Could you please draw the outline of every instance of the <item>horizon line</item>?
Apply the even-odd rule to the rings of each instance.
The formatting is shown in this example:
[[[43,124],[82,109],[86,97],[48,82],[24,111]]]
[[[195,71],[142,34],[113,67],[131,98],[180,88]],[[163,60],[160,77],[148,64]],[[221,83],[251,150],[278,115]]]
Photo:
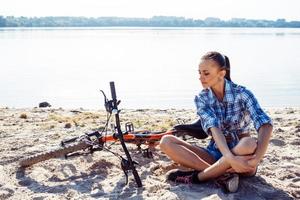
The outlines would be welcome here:
[[[294,20],[287,20],[286,18],[268,19],[264,18],[258,19],[249,18],[239,17],[233,17],[229,19],[224,19],[217,17],[209,16],[205,18],[195,18],[182,16],[162,15],[154,15],[150,17],[133,17],[115,16],[83,16],[77,15],[79,16],[58,15],[54,15],[36,16],[31,16],[19,15],[21,16],[15,15],[1,15],[0,13],[0,17],[6,17],[4,18],[10,17],[23,18],[21,17],[30,18],[40,18],[53,17],[57,17],[84,18],[119,18],[138,19],[150,19],[156,17],[169,17],[180,18],[196,20],[216,19],[218,19],[222,21],[229,21],[234,19],[245,20],[255,20],[257,21],[262,20],[271,21],[284,20],[287,22],[300,21],[300,19]]]

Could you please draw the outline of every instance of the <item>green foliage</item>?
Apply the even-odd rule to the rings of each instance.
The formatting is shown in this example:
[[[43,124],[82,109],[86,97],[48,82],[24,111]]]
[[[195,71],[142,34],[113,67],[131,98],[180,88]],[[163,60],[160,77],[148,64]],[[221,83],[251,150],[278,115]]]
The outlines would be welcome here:
[[[225,21],[218,18],[209,17],[203,20],[186,18],[182,17],[168,16],[155,16],[151,18],[132,18],[110,17],[86,18],[88,17],[34,17],[30,18],[26,17],[20,17],[8,16],[6,17],[0,16],[0,27],[112,27],[121,26],[128,27],[160,27],[293,27],[300,28],[300,21],[294,21],[288,22],[284,19],[279,19],[275,21],[269,20],[255,20],[240,18],[234,18],[230,20]]]
[[[0,16],[0,27],[5,27],[6,25],[6,19],[2,16]]]

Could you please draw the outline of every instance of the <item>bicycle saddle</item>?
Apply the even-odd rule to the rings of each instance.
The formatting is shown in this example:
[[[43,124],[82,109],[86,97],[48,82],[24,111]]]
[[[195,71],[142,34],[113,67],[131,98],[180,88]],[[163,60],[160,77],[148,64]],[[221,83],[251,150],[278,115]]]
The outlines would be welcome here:
[[[204,139],[208,137],[208,136],[204,130],[203,129],[201,125],[201,123],[200,119],[199,119],[194,122],[190,124],[182,124],[174,126],[174,129],[178,130],[176,131],[181,131],[186,132],[186,134],[196,138],[199,139]]]

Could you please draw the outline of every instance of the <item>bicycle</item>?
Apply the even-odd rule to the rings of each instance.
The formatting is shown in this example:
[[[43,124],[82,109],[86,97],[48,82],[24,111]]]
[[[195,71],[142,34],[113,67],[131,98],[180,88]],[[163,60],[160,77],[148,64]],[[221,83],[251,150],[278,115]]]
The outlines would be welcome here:
[[[175,128],[165,131],[155,131],[143,130],[135,131],[134,128],[133,123],[129,122],[125,123],[125,132],[122,131],[120,123],[118,106],[121,102],[117,100],[114,82],[110,82],[111,93],[112,95],[112,100],[108,100],[104,92],[101,90],[104,97],[104,105],[108,115],[107,116],[106,124],[102,130],[84,134],[84,135],[61,141],[60,147],[52,150],[29,156],[21,159],[19,163],[21,167],[25,168],[37,163],[53,158],[65,157],[66,158],[86,154],[90,154],[96,151],[100,151],[105,150],[110,152],[119,157],[121,161],[121,166],[126,178],[126,185],[128,182],[128,171],[132,171],[138,187],[143,187],[139,176],[135,168],[138,163],[132,160],[125,143],[135,143],[141,151],[144,157],[153,158],[150,148],[142,149],[140,145],[152,145],[159,141],[164,135],[172,135],[185,137],[187,135],[200,139],[208,137],[201,127],[199,120],[192,124],[181,124],[173,127]],[[109,142],[116,142],[120,141],[127,159],[115,152],[111,151],[104,145]],[[113,132],[108,132],[108,124],[112,115],[115,115],[115,123]]]

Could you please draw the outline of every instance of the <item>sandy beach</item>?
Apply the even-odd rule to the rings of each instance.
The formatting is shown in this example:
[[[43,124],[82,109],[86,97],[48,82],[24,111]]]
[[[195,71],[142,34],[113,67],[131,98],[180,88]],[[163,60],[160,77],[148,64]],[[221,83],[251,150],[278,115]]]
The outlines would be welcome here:
[[[260,165],[256,176],[251,178],[241,178],[238,193],[225,194],[213,181],[197,185],[176,184],[165,181],[165,172],[177,166],[171,160],[156,147],[153,151],[153,158],[144,158],[137,149],[136,145],[128,144],[128,148],[134,160],[139,162],[137,169],[143,184],[143,188],[137,188],[133,176],[129,174],[129,184],[125,186],[125,177],[120,167],[120,160],[110,152],[104,151],[96,152],[92,155],[73,157],[68,159],[62,158],[48,160],[31,166],[25,169],[20,168],[18,163],[21,158],[49,150],[58,147],[62,139],[78,136],[96,130],[105,124],[106,114],[103,110],[93,110],[79,109],[69,110],[61,108],[30,108],[26,109],[0,108],[0,199],[32,199],[36,200],[53,199],[161,199],[271,199],[300,199],[300,108],[286,108],[268,109],[267,112],[273,120],[274,126],[274,132],[264,159]],[[165,130],[182,121],[189,122],[197,118],[194,110],[178,109],[159,110],[149,109],[139,109],[135,110],[121,110],[121,123],[132,121],[137,129]],[[204,140],[188,139],[189,142],[202,146],[206,146],[209,139]],[[122,147],[117,143],[110,146],[110,150],[122,154]],[[258,136],[252,129],[252,137]]]

